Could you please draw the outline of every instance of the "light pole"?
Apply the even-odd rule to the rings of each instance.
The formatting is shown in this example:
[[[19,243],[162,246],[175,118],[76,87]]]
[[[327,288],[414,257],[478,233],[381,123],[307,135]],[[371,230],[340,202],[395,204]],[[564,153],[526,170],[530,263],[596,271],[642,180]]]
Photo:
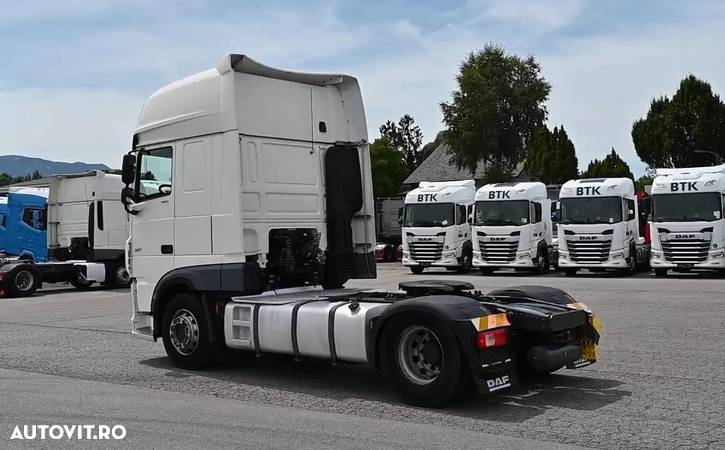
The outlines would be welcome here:
[[[709,154],[715,156],[716,160],[716,163],[721,163],[724,161],[723,160],[722,156],[717,153],[711,151],[699,150],[694,150],[694,153],[705,154]]]

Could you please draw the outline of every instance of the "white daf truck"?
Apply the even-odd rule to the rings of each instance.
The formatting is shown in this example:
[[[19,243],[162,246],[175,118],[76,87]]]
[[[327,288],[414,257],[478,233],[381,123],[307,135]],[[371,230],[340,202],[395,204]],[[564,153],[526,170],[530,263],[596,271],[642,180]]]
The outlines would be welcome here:
[[[579,269],[588,269],[592,271],[614,270],[627,274],[633,274],[637,267],[638,261],[646,261],[649,257],[643,247],[644,239],[640,239],[636,196],[632,180],[628,178],[598,178],[590,179],[570,180],[563,185],[560,194],[560,222],[558,228],[558,266],[568,276],[575,275]]]
[[[475,198],[475,183],[472,179],[462,181],[434,182],[420,182],[419,187],[406,193],[402,228],[403,252],[402,264],[410,268],[413,273],[420,274],[427,267],[443,267],[450,270],[456,270],[460,273],[466,273],[471,265],[472,251],[470,218]]]
[[[373,208],[370,160],[362,98],[356,79],[346,75],[294,73],[264,66],[240,54],[225,56],[216,68],[168,85],[152,95],[142,109],[129,153],[123,157],[123,200],[132,221],[126,260],[132,275],[133,334],[149,339],[162,338],[166,352],[177,366],[198,370],[220,359],[279,353],[299,358],[322,358],[333,362],[369,363],[381,369],[404,400],[417,405],[437,405],[453,399],[471,385],[488,394],[512,387],[519,371],[549,372],[565,366],[575,368],[594,363],[601,327],[587,308],[560,290],[538,287],[502,290],[484,296],[467,283],[419,281],[401,284],[400,292],[337,289],[350,278],[375,278]]]
[[[725,270],[725,219],[723,207],[725,200],[725,164],[717,166],[709,167],[670,169],[658,169],[652,185],[652,208],[650,226],[652,249],[650,264],[657,276],[665,276],[669,270],[681,271],[700,270]]]
[[[530,270],[540,273],[548,271],[551,263],[550,257],[552,242],[551,202],[547,197],[546,185],[539,182],[513,182],[488,184],[477,190],[472,232],[473,238],[473,266],[479,268],[483,274],[490,274],[494,269],[505,268],[513,268],[519,270]]]

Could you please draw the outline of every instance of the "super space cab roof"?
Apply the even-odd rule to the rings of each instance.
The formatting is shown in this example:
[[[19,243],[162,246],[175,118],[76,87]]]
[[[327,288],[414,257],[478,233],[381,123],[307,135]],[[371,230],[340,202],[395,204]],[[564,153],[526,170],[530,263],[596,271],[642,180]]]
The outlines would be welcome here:
[[[510,182],[508,183],[496,183],[484,185],[476,193],[476,201],[499,200],[543,200],[547,199],[547,193],[546,186],[540,182]]]
[[[134,133],[140,145],[237,130],[242,134],[301,140],[315,140],[310,114],[320,110],[333,111],[324,118],[330,131],[323,136],[333,141],[359,142],[367,139],[367,129],[359,86],[355,77],[339,74],[318,74],[287,71],[263,65],[242,54],[228,54],[213,68],[168,84],[152,94],[141,110]],[[336,120],[336,126],[330,126],[330,122]]]
[[[652,185],[652,194],[681,193],[712,192],[725,192],[725,164],[716,166],[706,167],[657,169],[655,178]]]
[[[563,184],[560,193],[560,198],[583,197],[610,197],[614,196],[621,197],[633,197],[635,193],[633,180],[626,178],[591,178],[587,179],[570,180]]]
[[[420,182],[418,188],[412,190],[406,194],[405,203],[453,203],[464,204],[473,203],[475,196],[475,180],[462,180],[460,181],[430,182]]]

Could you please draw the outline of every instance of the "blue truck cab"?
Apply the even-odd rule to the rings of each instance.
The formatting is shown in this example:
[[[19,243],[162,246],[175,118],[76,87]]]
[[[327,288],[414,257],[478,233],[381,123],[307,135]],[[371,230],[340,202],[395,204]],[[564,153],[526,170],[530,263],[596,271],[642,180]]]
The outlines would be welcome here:
[[[6,234],[7,212],[7,197],[3,196],[0,199],[0,253],[5,253],[5,238]]]
[[[6,254],[38,262],[43,262],[48,260],[47,235],[47,207],[48,189],[42,188],[20,187],[12,187],[9,192],[7,200],[7,210],[6,225],[3,231],[4,250]]]

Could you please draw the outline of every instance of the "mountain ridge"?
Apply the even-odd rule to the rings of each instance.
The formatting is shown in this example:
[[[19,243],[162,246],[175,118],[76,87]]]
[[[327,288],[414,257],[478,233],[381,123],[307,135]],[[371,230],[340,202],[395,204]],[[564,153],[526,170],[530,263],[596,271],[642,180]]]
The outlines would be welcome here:
[[[74,162],[55,161],[42,158],[19,155],[0,155],[0,173],[5,173],[13,177],[31,175],[36,170],[43,176],[48,176],[56,174],[69,174],[80,173],[95,170],[105,171],[110,169],[107,165],[99,163],[87,163],[78,161]]]

